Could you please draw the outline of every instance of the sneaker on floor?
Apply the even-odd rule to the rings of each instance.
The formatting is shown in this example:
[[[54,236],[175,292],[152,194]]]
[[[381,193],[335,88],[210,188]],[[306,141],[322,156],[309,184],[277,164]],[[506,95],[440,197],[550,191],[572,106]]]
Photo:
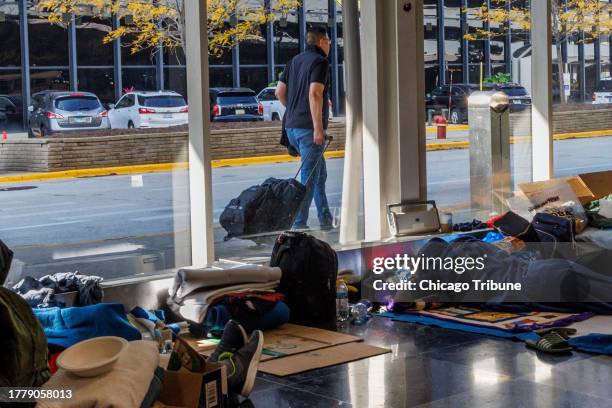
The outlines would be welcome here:
[[[223,353],[233,353],[244,346],[247,343],[248,339],[246,332],[240,324],[233,320],[229,320],[224,329],[220,342],[208,359],[210,362],[217,362]]]
[[[254,385],[263,348],[264,338],[262,331],[256,330],[252,334],[248,341],[244,346],[234,353],[228,352],[222,353],[219,357],[219,363],[226,365],[228,369],[228,384],[231,391],[236,392],[245,397],[248,397],[252,390]]]
[[[292,231],[301,232],[309,231],[310,229],[311,228],[307,225],[302,225],[298,226],[294,225],[291,229]]]

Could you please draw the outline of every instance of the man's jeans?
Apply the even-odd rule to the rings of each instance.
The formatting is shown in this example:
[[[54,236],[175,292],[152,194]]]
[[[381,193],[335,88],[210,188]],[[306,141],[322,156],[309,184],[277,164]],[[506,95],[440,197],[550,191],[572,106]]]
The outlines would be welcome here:
[[[314,132],[312,129],[286,128],[287,134],[290,144],[299,151],[303,165],[301,172],[301,183],[305,185],[307,189],[306,196],[294,222],[293,228],[303,228],[307,226],[310,207],[314,196],[320,225],[327,227],[331,225],[332,221],[332,217],[329,207],[325,191],[325,185],[327,177],[326,165],[324,157],[319,160],[323,151],[323,147],[314,143]],[[314,168],[319,159],[318,165]]]

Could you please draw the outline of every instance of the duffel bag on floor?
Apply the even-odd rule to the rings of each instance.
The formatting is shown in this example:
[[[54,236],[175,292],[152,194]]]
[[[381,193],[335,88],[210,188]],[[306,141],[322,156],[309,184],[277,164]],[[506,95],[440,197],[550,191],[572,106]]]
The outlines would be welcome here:
[[[270,265],[280,267],[282,271],[282,276],[277,290],[285,295],[285,300],[290,310],[290,321],[298,324],[315,325],[330,323],[334,322],[336,317],[336,283],[338,268],[338,261],[336,252],[327,243],[307,234],[296,232],[285,232],[279,236],[273,250]]]

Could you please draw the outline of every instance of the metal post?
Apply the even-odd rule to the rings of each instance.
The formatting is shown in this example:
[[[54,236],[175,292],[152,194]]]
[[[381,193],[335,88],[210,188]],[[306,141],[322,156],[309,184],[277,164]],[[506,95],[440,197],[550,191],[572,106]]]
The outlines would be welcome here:
[[[601,77],[601,71],[602,73],[601,64],[601,45],[599,36],[596,37],[594,41],[594,48],[595,70],[595,89],[598,89]]]
[[[78,91],[77,56],[77,49],[76,26],[76,17],[72,13],[68,27],[68,42],[69,64],[69,73],[70,91]]]
[[[123,93],[122,70],[121,42],[121,38],[119,37],[113,41],[114,75],[114,85],[115,101],[118,101],[121,97]],[[117,30],[120,25],[119,17],[116,15],[112,15],[112,29]]]
[[[462,69],[462,83],[469,83],[469,44],[468,40],[463,36],[468,33],[467,12],[467,0],[461,0],[460,22],[461,40]]]
[[[512,196],[511,168],[510,163],[510,146],[509,97],[504,92],[491,93],[478,91],[469,96],[468,103],[470,122],[469,138],[471,209],[483,211],[482,217],[488,217],[492,213],[503,214],[507,209],[506,199]]]
[[[336,17],[337,15],[336,0],[328,0],[328,25],[330,29],[331,44],[330,55],[332,74],[331,88],[332,93],[331,97],[334,117],[338,115],[340,106],[340,87],[339,80],[338,57],[338,34]]]
[[[207,17],[206,11],[207,1],[185,1],[186,17],[186,47],[187,83],[189,87],[189,169],[191,233],[191,243],[192,265],[198,267],[210,266],[214,260],[213,210],[212,195],[212,176],[210,142],[210,110],[209,87],[208,48]]]
[[[240,58],[239,45],[237,44],[232,47],[232,70],[233,86],[237,88],[240,87],[241,80],[240,77]]]
[[[343,18],[345,92],[345,121],[346,125],[345,132],[345,146],[340,223],[340,235],[339,240],[341,244],[359,241],[359,212],[362,200],[361,195],[362,178],[363,142],[362,85],[361,52],[359,6],[359,0],[343,0],[342,12]]]
[[[437,3],[437,42],[438,64],[438,85],[441,86],[446,83],[445,78],[445,69],[446,65],[445,50],[445,25],[444,0],[438,0]]]
[[[506,72],[512,76],[513,71],[512,56],[512,51],[511,53],[512,45],[512,37],[511,22],[506,22],[507,27],[506,28],[507,30],[504,37],[505,44],[504,45],[504,59],[506,67]],[[511,1],[506,1],[506,9],[509,13],[512,7]]]
[[[306,21],[306,0],[303,0],[297,10],[298,12],[298,33],[299,37],[298,41],[299,45],[299,52],[305,51],[306,47],[306,34],[307,30]]]
[[[156,47],[155,54],[155,70],[156,86],[157,90],[163,90],[165,86],[164,69],[164,48],[161,40]],[[160,5],[160,0],[152,0],[155,5]],[[158,21],[157,24],[158,29],[161,29],[161,21]]]
[[[485,78],[490,77],[491,75],[491,46],[490,35],[488,34],[484,41],[484,51],[483,55],[484,59],[484,74]],[[484,29],[488,32],[490,32],[490,23],[488,19],[483,22]],[[491,0],[486,0],[487,11],[491,9]]]
[[[28,109],[31,104],[30,65],[29,58],[29,40],[28,17],[27,0],[19,0],[19,13],[20,35],[21,65],[21,74],[22,84],[21,88],[22,98],[22,104],[23,126],[26,131],[29,125],[28,123],[29,113]]]
[[[585,37],[583,32],[579,32],[579,37],[580,41],[578,45],[578,53],[579,65],[578,74],[579,96],[579,101],[584,102],[586,98],[586,83],[585,50],[584,41]]]
[[[272,83],[276,81],[275,66],[275,60],[274,37],[274,21],[271,19],[266,25],[266,38],[267,60],[267,69],[268,83]],[[271,13],[272,9],[271,4],[271,0],[265,0],[265,7],[268,13]]]
[[[240,50],[239,45],[237,42],[232,48],[232,70],[233,86],[236,88],[240,87]],[[237,26],[237,15],[235,11],[232,17],[232,24]]]
[[[530,33],[532,47],[531,74],[532,110],[532,157],[533,181],[549,180],[554,175],[553,158],[552,107],[552,52],[551,5],[549,0],[545,1],[531,1],[531,21],[538,21],[538,24],[533,24]]]
[[[164,49],[163,44],[160,43],[157,47],[156,52],[155,58],[156,78],[156,84],[157,90],[163,90],[165,87],[164,64]]]

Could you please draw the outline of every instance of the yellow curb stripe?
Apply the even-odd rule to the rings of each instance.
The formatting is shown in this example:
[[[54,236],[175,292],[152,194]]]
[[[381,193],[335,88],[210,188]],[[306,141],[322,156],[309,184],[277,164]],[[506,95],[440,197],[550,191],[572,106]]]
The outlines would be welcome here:
[[[465,131],[469,130],[469,125],[448,125],[447,128],[447,132],[450,131]],[[437,126],[427,126],[426,128],[426,132],[429,133],[436,133],[437,131]]]
[[[77,178],[146,173],[162,172],[188,169],[188,162],[180,162],[178,163],[169,163],[123,166],[87,169],[69,170],[56,172],[19,174],[0,177],[0,184],[17,183],[32,181],[56,180]],[[297,161],[299,158],[286,155],[272,155],[268,156],[213,160],[211,164],[213,168],[267,164]],[[554,140],[562,140],[580,138],[605,137],[612,136],[612,130],[596,131],[554,134]],[[447,142],[433,142],[427,143],[427,151],[461,149],[469,147],[469,141],[449,141]],[[344,150],[326,152],[325,158],[344,158]],[[530,136],[511,137],[511,143],[521,143],[529,141]]]

